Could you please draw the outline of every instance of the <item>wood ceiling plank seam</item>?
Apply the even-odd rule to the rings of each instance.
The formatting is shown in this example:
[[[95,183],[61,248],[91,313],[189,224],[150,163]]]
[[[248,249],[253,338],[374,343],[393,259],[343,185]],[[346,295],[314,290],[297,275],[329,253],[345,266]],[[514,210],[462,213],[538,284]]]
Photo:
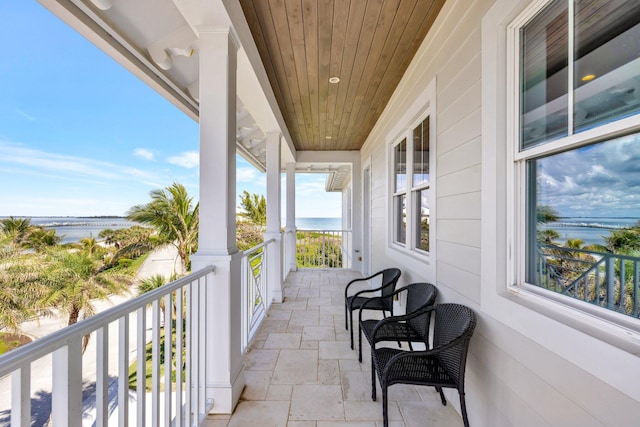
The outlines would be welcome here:
[[[275,59],[273,56],[268,54],[269,48],[266,41],[267,37],[262,27],[261,21],[254,7],[254,2],[245,0],[240,3],[255,42],[261,58],[278,104],[284,114],[285,123],[290,116],[290,112],[285,97],[287,93],[287,89],[280,86],[278,78],[274,78],[277,74]]]
[[[397,82],[390,78],[387,83],[391,89],[396,87],[406,72],[418,49],[425,39],[446,0],[433,0],[430,8],[428,8],[426,14],[421,18],[415,14],[421,24],[418,31],[415,36],[412,36],[413,40],[408,44],[404,52],[399,52],[398,59],[392,63],[385,73],[392,75],[398,75]],[[376,94],[373,101],[377,102],[376,110],[372,113],[379,117],[389,101],[390,97],[384,101]],[[401,71],[395,70],[396,66]]]
[[[334,129],[336,129],[338,140],[342,145],[344,134],[340,126],[343,119],[343,115],[344,107],[347,101],[347,96],[357,50],[357,38],[355,42],[350,42],[350,35],[357,32],[358,36],[364,20],[364,10],[367,8],[365,2],[355,0],[350,3],[345,34],[345,42],[342,48],[342,66],[340,75],[341,81],[339,84],[336,105],[335,117],[333,123]]]
[[[300,92],[300,101],[302,108],[304,120],[304,126],[307,139],[299,142],[302,150],[308,150],[313,137],[313,132],[309,91],[309,80],[307,72],[306,54],[301,0],[289,0],[285,2],[288,25],[290,32],[297,78]]]
[[[360,79],[363,74],[366,63],[370,50],[380,13],[381,13],[383,2],[380,0],[367,2],[365,12],[352,72],[348,85],[347,100],[353,100],[351,105],[347,105],[344,112],[348,112],[350,118],[354,105]],[[345,120],[345,114],[343,113],[340,128],[339,139],[347,138],[349,141],[347,145],[352,145],[354,136],[352,130],[348,129],[349,119]]]
[[[309,94],[312,124],[312,137],[311,141],[314,146],[318,146],[320,142],[319,97],[319,38],[318,29],[319,25],[318,0],[302,0],[302,11],[303,25],[305,37],[305,52],[309,90]]]
[[[331,46],[331,36],[333,32],[333,0],[320,0],[318,3],[318,47],[318,61],[319,65],[318,70],[318,95],[319,101],[318,105],[319,117],[319,145],[326,148],[327,142],[326,136],[331,134],[331,128],[327,133],[327,118],[328,102],[329,84],[328,79],[330,78]],[[321,31],[321,28],[325,25],[331,29],[331,31]]]
[[[365,95],[370,108],[360,111],[355,120],[362,123],[367,123],[366,127],[362,127],[358,137],[364,142],[380,115],[376,112],[379,103],[386,104],[390,98],[397,82],[393,85],[386,83],[390,79],[400,80],[401,76],[397,76],[397,73],[405,73],[402,69],[391,66],[397,62],[397,56],[402,54],[408,48],[407,43],[413,36],[412,30],[417,22],[421,22],[428,13],[428,11],[421,14],[418,9],[419,1],[403,1],[395,15],[383,47],[379,52],[377,64],[373,67],[374,73]],[[388,73],[391,68],[394,72]]]
[[[304,127],[304,114],[301,103],[301,95],[295,63],[292,41],[287,14],[286,5],[283,0],[269,0],[269,5],[270,17],[272,24],[271,33],[273,38],[277,41],[277,45],[271,53],[272,56],[277,57],[282,66],[275,77],[285,82],[281,85],[289,91],[291,103],[289,107],[290,116],[287,122],[292,129],[296,129],[296,133],[299,137],[294,143],[298,149],[296,142],[307,138],[306,131]]]
[[[278,104],[283,114],[285,123],[291,134],[292,127],[290,122],[291,118],[291,106],[293,103],[290,99],[290,95],[287,84],[282,85],[277,77],[278,73],[278,67],[282,68],[281,61],[278,61],[279,57],[270,54],[272,49],[268,44],[274,40],[269,35],[269,26],[273,26],[269,5],[265,2],[254,2],[245,0],[240,3],[250,28],[261,58]],[[263,10],[256,10],[255,5],[263,9],[266,8],[267,12]]]
[[[375,32],[365,67],[356,95],[356,99],[360,98],[361,102],[355,104],[347,128],[352,129],[355,135],[354,141],[364,141],[363,135],[368,134],[374,124],[370,120],[364,120],[367,116],[366,112],[373,107],[368,96],[375,92],[382,79],[382,73],[380,73],[380,78],[376,78],[381,62],[390,55],[388,53],[388,45],[396,46],[398,37],[392,31],[397,20],[402,4],[411,4],[407,1],[403,2],[400,0],[391,1],[387,0],[384,4],[378,19]],[[386,64],[382,66],[386,69]],[[406,29],[405,24],[402,28]],[[402,17],[407,16],[404,13]],[[411,9],[415,6],[415,2]],[[364,104],[366,108],[362,108]]]
[[[333,22],[330,58],[330,68],[329,73],[330,77],[335,76],[342,78],[342,67],[346,38],[346,30],[348,21],[350,1],[333,1],[333,14],[334,18]],[[329,88],[327,112],[327,126],[330,127],[332,136],[334,141],[333,145],[338,143],[337,133],[338,129],[334,125],[336,114],[339,88],[341,84],[337,84],[331,84]]]

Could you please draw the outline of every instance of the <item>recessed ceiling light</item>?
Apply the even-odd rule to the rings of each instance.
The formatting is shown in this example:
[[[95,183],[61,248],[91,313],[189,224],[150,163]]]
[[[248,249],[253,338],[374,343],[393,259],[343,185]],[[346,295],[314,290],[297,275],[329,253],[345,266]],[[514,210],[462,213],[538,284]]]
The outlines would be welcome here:
[[[332,76],[329,80],[330,83],[335,84],[339,82],[340,82],[340,78],[335,76],[333,78]]]
[[[581,78],[582,81],[587,82],[593,80],[596,76],[593,74],[589,74],[584,76]]]
[[[328,140],[332,139],[332,136],[328,135],[324,137],[326,138],[324,139]]]

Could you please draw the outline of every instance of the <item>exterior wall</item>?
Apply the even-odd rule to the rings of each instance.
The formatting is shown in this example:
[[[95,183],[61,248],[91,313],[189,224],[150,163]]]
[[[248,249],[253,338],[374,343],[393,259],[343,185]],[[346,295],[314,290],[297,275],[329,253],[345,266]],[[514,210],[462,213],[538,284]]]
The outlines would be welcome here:
[[[496,191],[487,191],[483,185],[483,146],[492,142],[482,136],[486,100],[483,96],[483,61],[482,19],[492,8],[494,0],[448,0],[437,20],[361,152],[362,164],[371,161],[371,225],[373,230],[389,230],[389,170],[388,149],[385,138],[420,92],[435,78],[437,98],[435,154],[436,160],[436,255],[429,265],[415,262],[389,247],[387,231],[371,234],[371,270],[375,271],[388,266],[398,266],[403,269],[402,283],[423,280],[434,272],[441,301],[453,301],[469,305],[477,312],[479,320],[471,345],[467,369],[467,402],[471,425],[491,427],[506,426],[619,426],[640,424],[640,393],[637,386],[638,357],[503,297],[482,269],[488,264],[506,264],[506,259],[487,260],[483,242],[497,239],[497,235],[482,235],[488,223],[496,223],[496,216],[482,218],[485,204],[496,206],[503,202]],[[459,406],[456,392],[446,394],[453,405]],[[488,301],[487,294],[501,303]]]

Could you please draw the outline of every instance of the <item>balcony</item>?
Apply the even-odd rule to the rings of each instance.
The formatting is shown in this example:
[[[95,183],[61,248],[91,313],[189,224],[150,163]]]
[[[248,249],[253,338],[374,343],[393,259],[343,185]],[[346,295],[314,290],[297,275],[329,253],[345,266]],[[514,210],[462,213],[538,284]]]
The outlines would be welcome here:
[[[347,425],[376,427],[382,423],[381,403],[370,401],[370,363],[367,350],[362,364],[358,363],[356,353],[349,348],[349,336],[344,326],[343,286],[359,274],[348,270],[331,269],[327,270],[300,270],[289,274],[283,290],[284,302],[270,306],[266,314],[258,315],[262,322],[257,328],[242,328],[247,334],[244,364],[245,388],[233,415],[206,415],[210,406],[204,381],[212,346],[203,345],[202,337],[206,335],[206,314],[202,302],[206,300],[206,283],[213,278],[211,271],[205,270],[113,308],[22,349],[9,353],[0,360],[0,378],[10,372],[11,384],[11,426],[31,425],[31,418],[43,419],[36,399],[47,394],[30,388],[33,378],[52,375],[52,418],[55,425],[200,425],[212,427],[258,425],[262,426],[332,426]],[[431,425],[454,426],[463,424],[452,406],[442,406],[434,388],[397,385],[390,388],[390,421],[393,426],[423,425],[426,419]],[[131,365],[144,369],[135,356],[135,348],[146,344],[152,357],[151,391],[145,392],[143,387],[131,388]],[[173,354],[170,364],[175,365],[176,348],[181,348],[185,357],[183,381],[177,381],[162,370],[167,362],[161,354]],[[267,292],[262,279],[246,282],[249,288],[262,289],[258,294],[245,293],[243,299],[253,301],[247,305],[261,312],[260,294]],[[79,353],[81,337],[92,330],[98,332],[93,339],[97,357]],[[51,353],[53,370],[43,370],[31,363]],[[81,365],[92,365],[94,359],[97,366],[93,382],[89,381]],[[171,324],[175,337],[170,343],[164,340],[164,325]],[[244,309],[246,321],[250,325],[257,316]],[[172,384],[173,393],[163,393],[168,384]],[[166,308],[161,315],[161,300]],[[6,410],[1,419],[8,421]],[[244,259],[252,258],[248,250]],[[269,253],[267,244],[263,253]]]

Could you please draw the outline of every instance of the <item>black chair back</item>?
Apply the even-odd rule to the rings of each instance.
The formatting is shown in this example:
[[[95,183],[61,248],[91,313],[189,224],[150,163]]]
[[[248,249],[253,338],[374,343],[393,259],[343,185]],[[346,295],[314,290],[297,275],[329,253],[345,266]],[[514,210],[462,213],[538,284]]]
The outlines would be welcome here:
[[[467,352],[471,336],[476,325],[476,317],[473,311],[469,308],[463,305],[455,304],[440,304],[436,306],[434,323],[434,347],[448,343],[460,337],[464,337],[454,345],[441,351],[438,355],[438,357],[447,370],[448,374],[452,377],[459,387],[463,386]]]
[[[413,283],[406,286],[407,297],[406,298],[406,312],[407,314],[416,312],[421,309],[425,308],[434,304],[437,296],[437,289],[434,285],[427,283]],[[430,313],[426,312],[415,317],[408,319],[407,322],[412,328],[422,336],[425,345],[428,344],[430,320]]]
[[[382,271],[382,280],[381,287],[383,287],[381,291],[381,296],[384,298],[384,302],[387,307],[391,307],[393,304],[392,294],[393,294],[396,288],[397,283],[401,274],[401,270],[397,268],[389,268]]]

